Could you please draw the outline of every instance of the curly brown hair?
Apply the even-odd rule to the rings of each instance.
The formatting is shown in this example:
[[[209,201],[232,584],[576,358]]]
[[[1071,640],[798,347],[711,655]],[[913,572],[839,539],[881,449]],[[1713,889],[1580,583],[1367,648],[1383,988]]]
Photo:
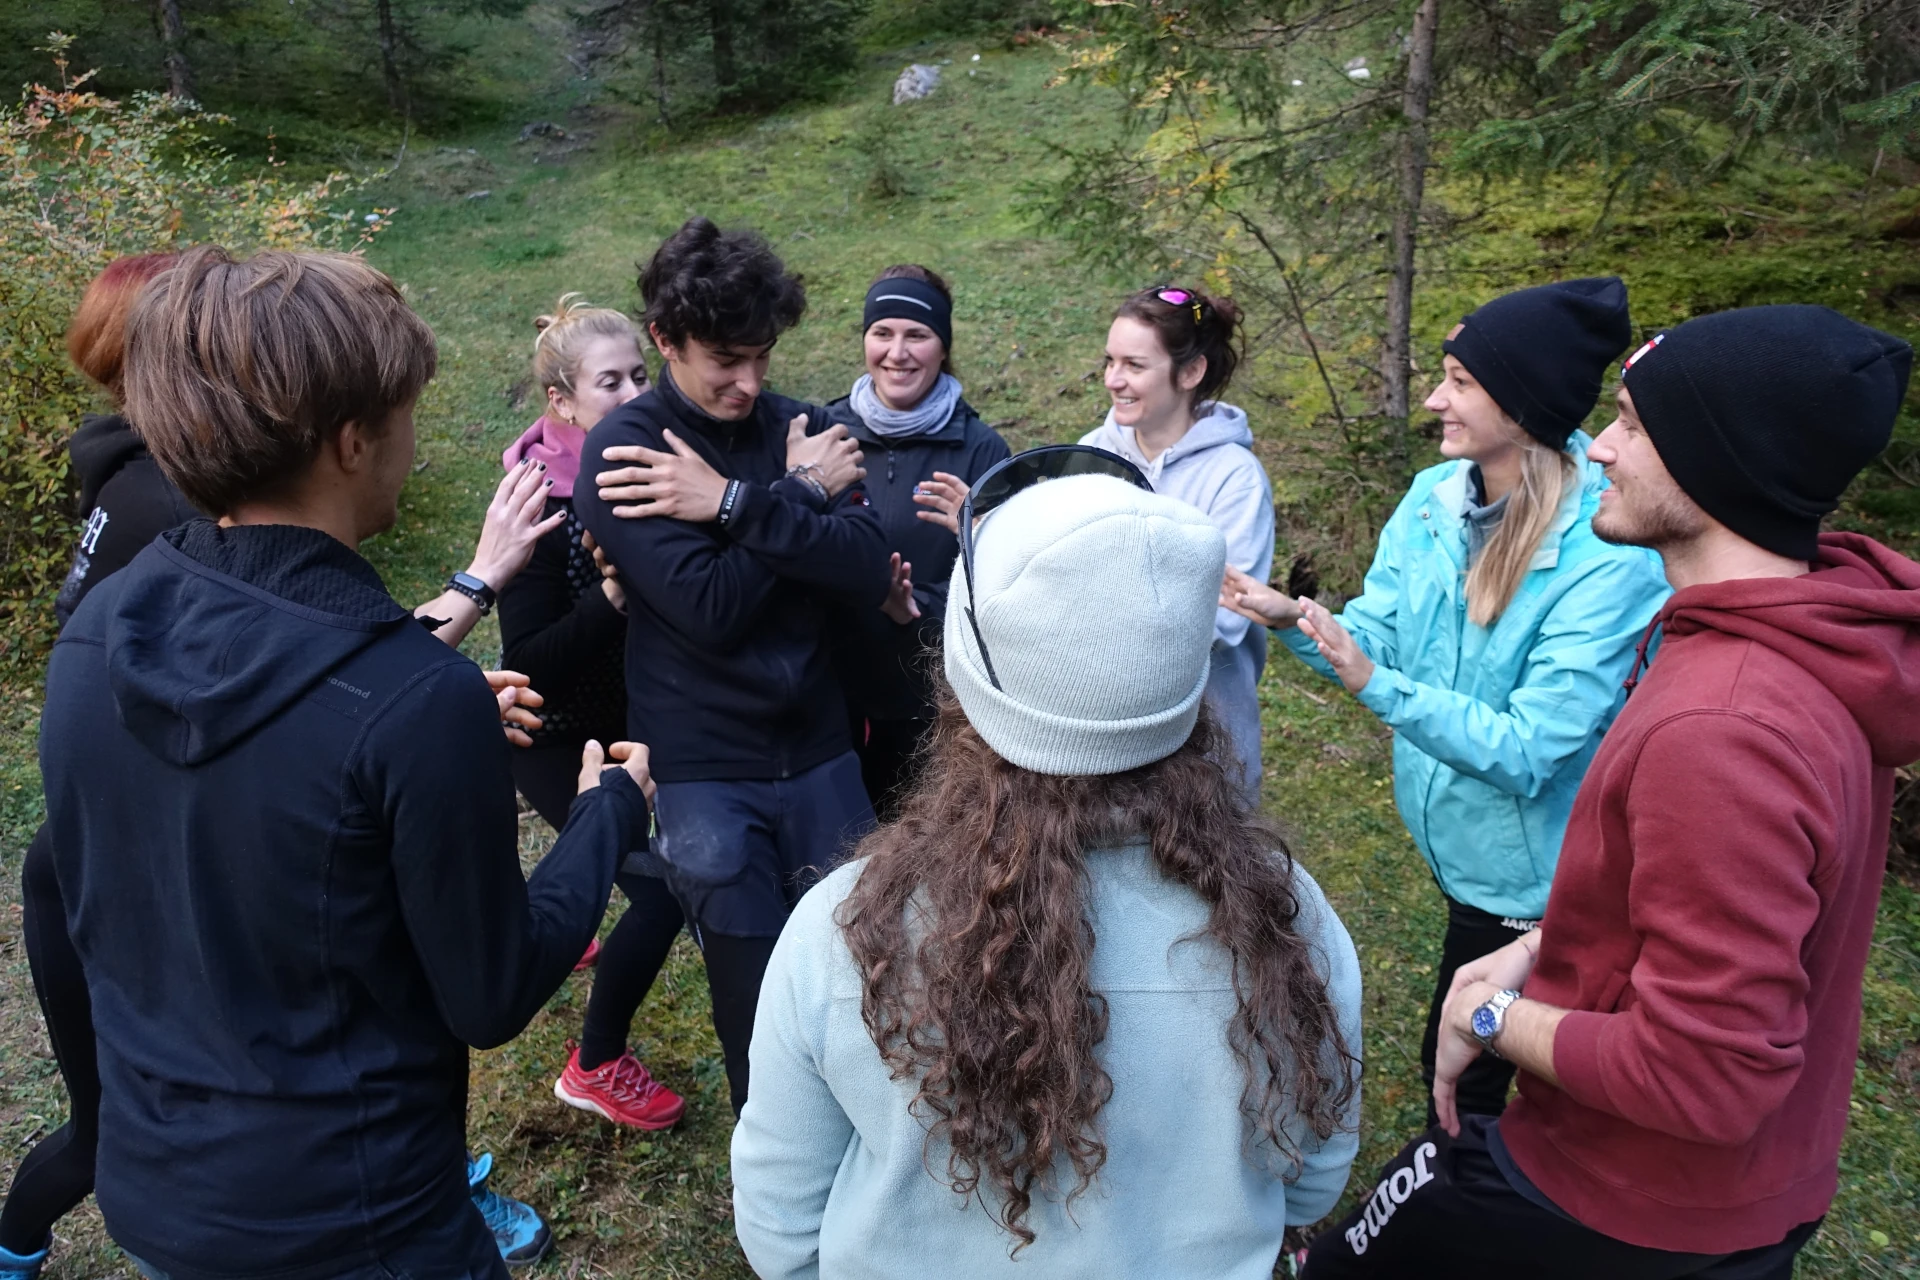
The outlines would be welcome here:
[[[1107,1034],[1107,1005],[1089,979],[1096,940],[1085,909],[1087,852],[1144,838],[1162,875],[1197,892],[1211,910],[1205,933],[1232,957],[1237,1010],[1227,1030],[1245,1070],[1240,1109],[1286,1164],[1297,1168],[1302,1155],[1286,1128],[1296,1114],[1320,1141],[1334,1134],[1354,1093],[1353,1059],[1307,941],[1297,930],[1292,858],[1278,832],[1248,810],[1221,761],[1231,759],[1231,742],[1204,706],[1191,739],[1172,755],[1141,768],[1106,776],[1051,776],[1016,767],[995,753],[971,726],[951,693],[944,690],[920,779],[897,820],[872,832],[849,856],[869,859],[836,917],[863,978],[863,1019],[894,1079],[919,1076],[911,1110],[929,1123],[926,1152],[942,1139],[949,1145],[945,1182],[964,1197],[991,1187],[1002,1204],[995,1221],[1016,1238],[1015,1254],[1036,1237],[1025,1221],[1036,1188],[1049,1192],[1054,1161],[1064,1153],[1076,1176],[1068,1202],[1089,1188],[1107,1156],[1097,1119],[1113,1087],[1095,1052]]]

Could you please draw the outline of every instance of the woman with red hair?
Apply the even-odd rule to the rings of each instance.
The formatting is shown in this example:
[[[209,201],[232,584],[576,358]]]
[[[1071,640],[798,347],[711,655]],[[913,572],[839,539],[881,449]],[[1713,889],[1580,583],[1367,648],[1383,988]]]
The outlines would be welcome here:
[[[91,585],[125,565],[150,542],[156,531],[173,527],[199,514],[160,472],[128,420],[118,411],[105,415],[88,414],[68,445],[72,468],[80,486],[79,510],[86,514],[71,566],[55,602],[56,616],[63,627]],[[174,254],[158,253],[121,258],[111,263],[88,288],[68,330],[67,348],[74,366],[112,398],[117,410],[121,403],[126,320],[136,296],[144,285],[174,263]]]

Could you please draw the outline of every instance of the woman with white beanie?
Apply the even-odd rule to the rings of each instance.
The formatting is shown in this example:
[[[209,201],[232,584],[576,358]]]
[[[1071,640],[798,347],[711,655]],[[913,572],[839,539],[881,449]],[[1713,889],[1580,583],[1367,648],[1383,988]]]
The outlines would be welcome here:
[[[1226,540],[1205,514],[1150,491],[1130,463],[1086,446],[1056,446],[1010,458],[974,485],[965,531],[943,638],[947,682],[925,769],[897,821],[874,832],[794,910],[766,971],[750,1054],[754,1086],[732,1141],[736,1232],[759,1276],[1130,1276],[1268,1279],[1287,1226],[1314,1222],[1337,1202],[1357,1147],[1360,974],[1351,941],[1317,886],[1243,800],[1223,760],[1223,736],[1204,700]]]

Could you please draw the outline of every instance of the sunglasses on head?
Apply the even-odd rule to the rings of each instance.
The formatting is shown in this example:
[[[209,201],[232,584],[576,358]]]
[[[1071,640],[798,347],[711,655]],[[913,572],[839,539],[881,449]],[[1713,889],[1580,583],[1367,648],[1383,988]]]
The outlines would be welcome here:
[[[988,470],[970,488],[961,513],[959,532],[962,562],[968,593],[966,615],[982,661],[994,689],[1002,689],[978,625],[974,607],[973,524],[1017,494],[1045,481],[1073,475],[1109,475],[1151,492],[1153,487],[1139,468],[1119,455],[1089,445],[1044,445],[1009,457]]]
[[[1196,295],[1190,291],[1176,287],[1167,287],[1155,291],[1154,297],[1173,306],[1191,306],[1194,322],[1198,325],[1202,319],[1202,304]]]

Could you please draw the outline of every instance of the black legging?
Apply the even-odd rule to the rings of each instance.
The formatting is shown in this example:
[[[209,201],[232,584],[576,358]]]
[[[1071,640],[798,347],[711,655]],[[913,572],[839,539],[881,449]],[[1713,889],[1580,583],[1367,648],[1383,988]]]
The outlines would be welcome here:
[[[590,1070],[626,1052],[632,1021],[663,965],[684,923],[682,910],[662,880],[623,872],[615,878],[630,904],[604,942],[590,992],[579,1044],[581,1068]],[[514,752],[513,773],[519,790],[556,832],[563,827],[576,790],[580,764],[579,745],[542,745]]]
[[[22,872],[23,929],[31,977],[70,1102],[70,1119],[36,1144],[21,1163],[0,1213],[0,1247],[18,1255],[32,1255],[47,1246],[54,1224],[92,1191],[101,1097],[90,1003],[81,964],[69,938],[46,826],[41,826],[27,851]]]
[[[734,937],[705,932],[700,939],[709,983],[713,1025],[722,1046],[732,1108],[737,1118],[747,1098],[749,1083],[749,1047],[762,980],[777,939],[772,937]]]
[[[1448,918],[1435,992],[1422,1045],[1422,1069],[1426,1087],[1429,1128],[1438,1123],[1432,1097],[1441,1013],[1456,970],[1462,965],[1489,954],[1525,935],[1537,922],[1512,922],[1447,897]],[[1457,1083],[1456,1105],[1460,1115],[1501,1115],[1506,1104],[1509,1087],[1517,1071],[1512,1063],[1484,1052],[1468,1066]]]

